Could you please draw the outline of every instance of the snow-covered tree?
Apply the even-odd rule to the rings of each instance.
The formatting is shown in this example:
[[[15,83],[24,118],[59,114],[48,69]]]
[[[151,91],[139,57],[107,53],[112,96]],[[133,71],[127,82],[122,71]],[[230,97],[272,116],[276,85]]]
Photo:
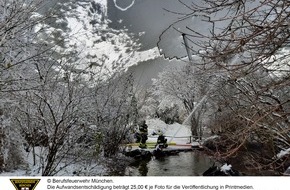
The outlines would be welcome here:
[[[105,157],[109,157],[114,156],[118,151],[121,144],[124,143],[128,143],[130,140],[128,134],[132,133],[133,129],[136,125],[138,114],[136,107],[136,100],[135,95],[133,89],[133,80],[132,75],[126,75],[117,73],[108,80],[95,87],[94,104],[95,110],[95,117],[96,125],[99,126],[99,131],[102,135],[102,143]]]
[[[77,1],[64,1],[51,7],[44,4],[40,1],[23,1],[5,0],[1,3],[0,28],[0,70],[1,74],[0,87],[1,132],[0,145],[0,169],[4,170],[14,163],[24,164],[25,160],[32,168],[28,169],[28,174],[54,175],[72,164],[86,162],[96,158],[100,146],[108,146],[108,155],[114,154],[116,150],[110,152],[107,138],[100,138],[100,132],[105,135],[110,134],[119,138],[119,132],[114,133],[114,131],[122,131],[122,137],[126,135],[127,127],[134,121],[133,116],[128,117],[133,111],[133,94],[128,94],[131,84],[120,76],[118,81],[117,73],[121,74],[130,64],[135,64],[135,51],[139,46],[134,37],[125,30],[115,30],[109,27],[106,10],[106,2],[101,0]],[[19,144],[14,140],[19,133],[14,133],[12,129],[16,129],[23,136],[19,139]],[[19,147],[18,156],[12,151],[14,147]],[[105,118],[100,123],[98,118]],[[14,156],[15,160],[7,160]],[[104,113],[100,112],[104,108]],[[32,162],[27,157],[31,157]],[[16,162],[19,157],[20,161]]]
[[[10,154],[14,150],[17,145],[15,138],[12,138],[12,135],[17,133],[12,129],[11,118],[14,114],[13,106],[17,104],[10,96],[8,93],[23,90],[30,85],[23,86],[23,84],[27,83],[32,80],[31,71],[31,63],[36,58],[41,56],[48,48],[40,48],[42,44],[35,44],[35,39],[37,35],[34,31],[34,27],[45,20],[50,16],[49,12],[38,18],[37,14],[44,2],[40,0],[25,1],[7,0],[0,1],[0,98],[1,102],[0,107],[2,114],[1,113],[2,120],[0,125],[1,135],[1,141],[6,143],[6,145],[1,144],[0,148],[1,156],[0,161],[1,163],[0,170],[6,169],[3,164],[9,167],[10,164],[1,162],[4,161],[14,161],[7,158],[17,157],[13,152],[14,156]]]
[[[204,112],[205,104],[204,102],[201,106],[192,116],[189,116],[195,107],[197,102],[206,94],[208,90],[208,86],[203,85],[206,79],[209,83],[207,74],[197,70],[196,65],[191,63],[185,65],[178,68],[169,68],[162,72],[158,77],[158,79],[153,79],[153,86],[152,95],[158,98],[159,102],[159,110],[165,114],[169,114],[165,117],[168,117],[174,120],[174,117],[178,122],[179,118],[175,118],[183,111],[184,109],[186,113],[185,117],[191,117],[188,122],[192,129],[193,136],[199,136],[199,129],[201,124],[200,115]],[[177,112],[174,115],[173,112]]]
[[[38,37],[38,40],[54,48],[58,55],[56,55],[66,62],[74,63],[75,72],[82,72],[86,79],[92,81],[97,80],[101,77],[94,76],[97,74],[110,75],[115,72],[126,69],[126,68],[136,62],[130,60],[135,56],[135,51],[139,49],[139,45],[133,35],[128,33],[127,29],[120,30],[116,30],[109,27],[110,22],[107,17],[107,7],[103,0],[78,1],[74,0],[57,3],[55,8],[57,16],[45,21],[36,28],[36,31],[43,31]]]
[[[82,159],[81,156],[86,151],[91,151],[84,148],[78,148],[82,143],[79,139],[87,132],[83,130],[88,124],[86,119],[89,114],[91,102],[90,101],[91,96],[88,88],[85,82],[83,82],[81,77],[72,77],[72,73],[67,70],[64,75],[61,70],[56,69],[59,65],[58,61],[47,59],[38,60],[35,70],[35,75],[34,88],[29,90],[11,93],[14,100],[19,104],[14,106],[16,110],[16,114],[12,117],[14,126],[19,129],[25,140],[25,148],[29,155],[33,156],[33,166],[36,171],[30,171],[44,175],[55,175],[60,170],[72,163],[78,162]]]

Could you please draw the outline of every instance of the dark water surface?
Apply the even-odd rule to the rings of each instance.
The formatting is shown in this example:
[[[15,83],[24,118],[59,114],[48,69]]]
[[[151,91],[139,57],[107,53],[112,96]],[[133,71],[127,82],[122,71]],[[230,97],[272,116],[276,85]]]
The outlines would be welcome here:
[[[177,155],[171,156],[166,157],[162,159],[156,159],[152,158],[150,161],[146,161],[136,162],[127,167],[125,174],[127,176],[201,176],[203,172],[209,168],[213,164],[213,160],[212,160],[201,152],[181,152]]]
[[[221,165],[210,157],[204,153],[197,151],[192,152],[181,152],[177,155],[171,156],[166,157],[162,159],[155,159],[154,157],[148,161],[136,161],[127,167],[125,171],[125,176],[200,176],[215,163],[217,165]],[[239,172],[241,176],[277,176],[282,175],[275,171],[261,170],[247,169],[241,166],[241,164],[235,164],[235,167],[232,168],[235,169]]]

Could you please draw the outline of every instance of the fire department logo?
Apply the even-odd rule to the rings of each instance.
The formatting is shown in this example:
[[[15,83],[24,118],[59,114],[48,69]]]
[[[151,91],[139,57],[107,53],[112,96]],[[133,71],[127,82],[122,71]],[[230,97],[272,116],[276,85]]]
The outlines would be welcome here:
[[[10,179],[11,183],[13,184],[16,189],[17,190],[34,190],[34,189],[37,185],[39,183],[40,179]]]

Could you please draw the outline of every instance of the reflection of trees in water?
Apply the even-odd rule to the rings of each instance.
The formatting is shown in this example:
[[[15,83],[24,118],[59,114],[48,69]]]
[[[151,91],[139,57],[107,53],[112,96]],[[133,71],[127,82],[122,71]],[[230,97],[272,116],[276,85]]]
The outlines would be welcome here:
[[[138,173],[142,176],[147,176],[149,170],[148,165],[148,163],[151,161],[149,160],[136,160],[129,165],[130,166],[134,168],[136,168],[137,171],[138,169]]]
[[[148,166],[147,165],[149,161],[141,161],[139,165],[139,166],[138,170],[141,176],[147,176],[148,170]]]
[[[126,168],[131,165],[132,160],[130,158],[122,157],[117,158],[109,159],[103,161],[103,164],[106,166],[107,170],[108,176],[124,176],[126,171]]]
[[[143,176],[147,176],[149,169],[148,165],[151,160],[142,160],[138,162],[138,170],[140,175]],[[169,169],[164,168],[164,163],[161,163],[165,161],[165,158],[163,157],[161,158],[156,159],[160,162],[157,163],[160,163],[155,166],[157,166],[156,170],[157,169],[161,171],[165,171]]]

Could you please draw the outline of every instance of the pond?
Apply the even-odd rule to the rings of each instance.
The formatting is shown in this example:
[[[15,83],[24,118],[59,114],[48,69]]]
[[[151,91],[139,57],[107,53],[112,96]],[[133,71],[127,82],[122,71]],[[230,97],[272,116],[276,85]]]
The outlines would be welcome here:
[[[153,158],[149,161],[136,161],[127,167],[125,173],[126,176],[201,176],[203,172],[207,170],[212,165],[214,161],[207,156],[201,152],[194,151],[192,152],[181,152],[177,155],[165,157],[161,159],[157,159]]]
[[[219,163],[204,153],[199,151],[193,151],[189,152],[181,152],[177,155],[165,157],[161,159],[155,159],[154,157],[148,161],[143,161],[137,160],[130,164],[125,170],[125,176],[202,176],[203,173],[212,166],[215,161],[216,165],[221,165]],[[239,165],[235,165],[234,169],[238,170],[242,176],[277,176],[282,175],[275,171],[263,170],[247,169],[238,164]]]

